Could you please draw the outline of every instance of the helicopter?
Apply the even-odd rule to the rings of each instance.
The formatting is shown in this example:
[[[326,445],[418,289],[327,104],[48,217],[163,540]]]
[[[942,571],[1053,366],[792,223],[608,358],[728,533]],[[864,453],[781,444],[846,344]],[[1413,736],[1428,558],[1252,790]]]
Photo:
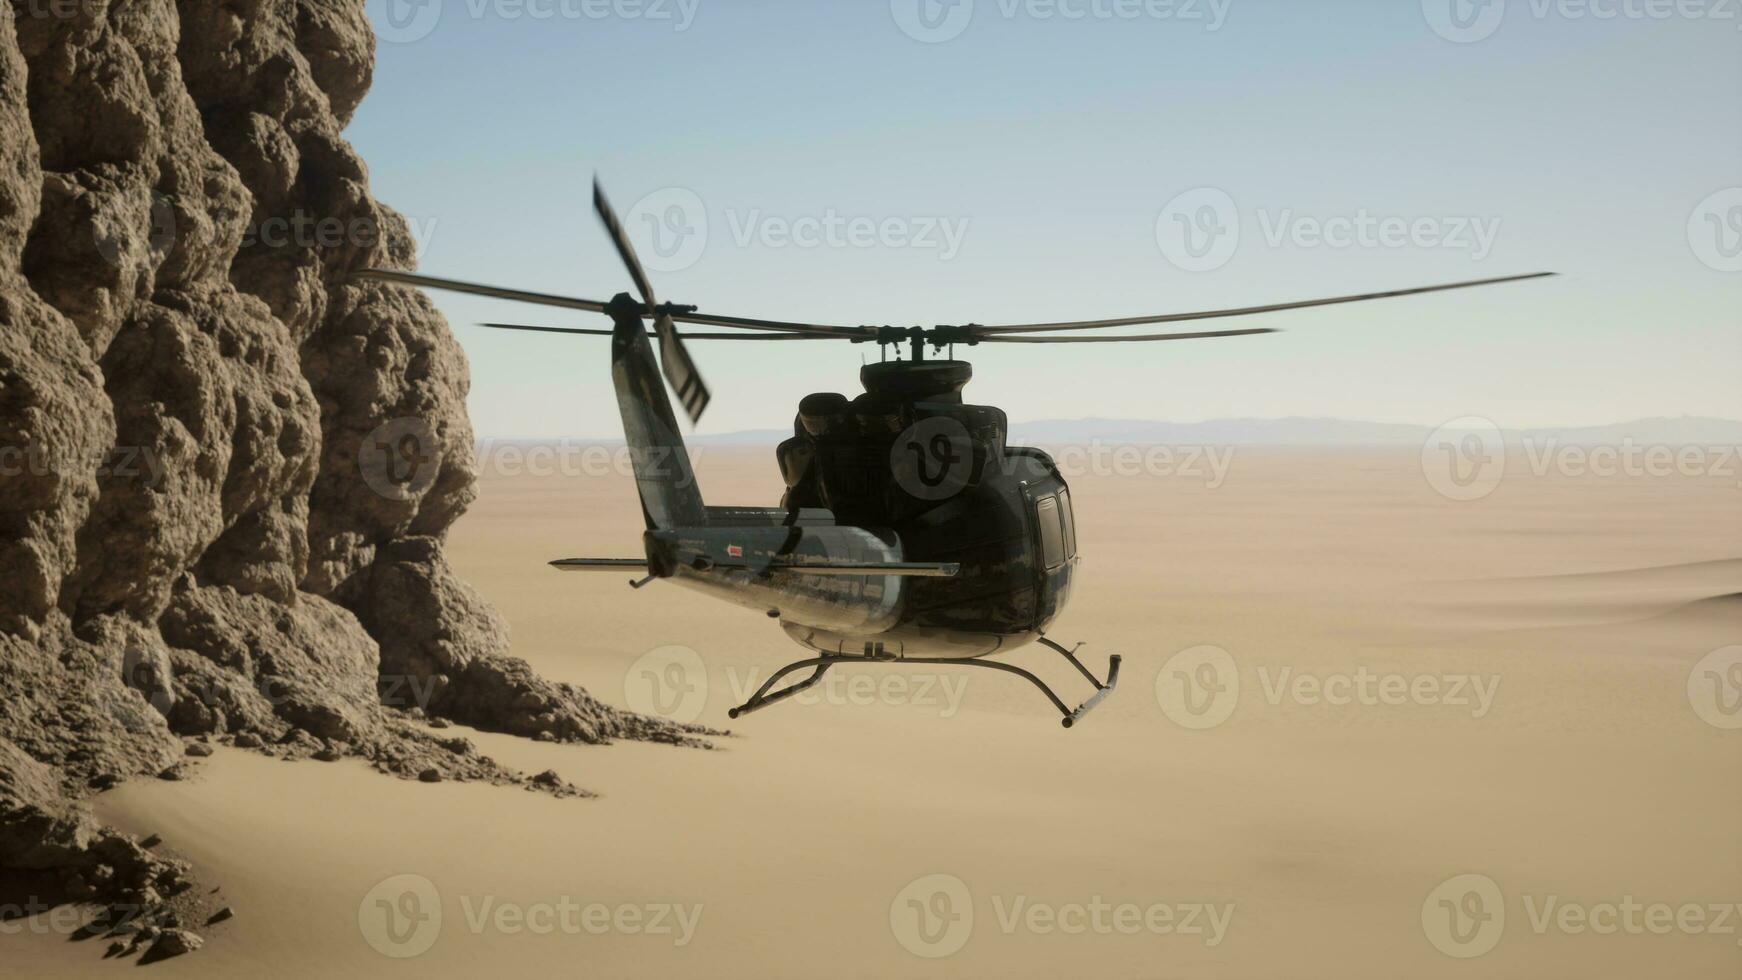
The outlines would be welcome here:
[[[835,666],[913,663],[997,670],[1026,680],[1040,689],[1070,729],[1116,689],[1122,657],[1111,655],[1104,680],[1048,632],[1069,601],[1079,555],[1071,490],[1046,451],[1007,444],[1008,418],[1001,409],[963,401],[973,367],[954,357],[954,347],[987,344],[1149,343],[1265,335],[1274,327],[1131,335],[1081,335],[1084,331],[1219,319],[1402,297],[1548,277],[1539,273],[1262,306],[1098,320],[1011,325],[849,326],[725,316],[659,300],[617,216],[596,179],[592,204],[636,288],[606,302],[504,288],[387,269],[363,269],[354,278],[607,315],[612,330],[487,322],[492,329],[611,337],[611,374],[645,523],[643,558],[563,558],[549,564],[569,572],[640,572],[633,589],[663,580],[764,613],[812,655],[776,670],[746,702],[728,711],[733,719],[783,701],[817,684]],[[786,490],[779,506],[723,506],[704,503],[666,386],[694,424],[713,398],[686,345],[688,341],[794,341],[835,340],[878,345],[883,357],[860,368],[861,394],[818,393],[800,401],[792,435],[775,450]],[[1073,707],[1034,673],[998,659],[1034,642],[1060,655],[1081,673],[1094,691]],[[678,323],[733,331],[679,333]],[[787,677],[807,668],[810,675],[776,689]]]

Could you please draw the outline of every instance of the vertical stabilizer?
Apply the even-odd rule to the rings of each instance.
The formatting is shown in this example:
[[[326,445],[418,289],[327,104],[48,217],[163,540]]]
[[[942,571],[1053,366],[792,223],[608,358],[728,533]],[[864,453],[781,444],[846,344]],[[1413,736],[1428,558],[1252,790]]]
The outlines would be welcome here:
[[[612,376],[647,528],[651,529],[706,526],[706,509],[643,321],[644,306],[625,293],[614,299],[609,309],[616,323],[612,343]]]

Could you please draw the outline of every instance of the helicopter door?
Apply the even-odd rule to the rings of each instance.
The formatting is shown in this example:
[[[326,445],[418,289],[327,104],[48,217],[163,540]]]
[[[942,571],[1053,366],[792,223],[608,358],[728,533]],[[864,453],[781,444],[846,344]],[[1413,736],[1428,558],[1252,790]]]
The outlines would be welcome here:
[[[1061,609],[1068,582],[1068,568],[1074,535],[1067,528],[1068,503],[1062,506],[1058,493],[1036,494],[1033,487],[1023,489],[1032,529],[1030,541],[1034,571],[1035,621],[1037,625],[1049,622]]]

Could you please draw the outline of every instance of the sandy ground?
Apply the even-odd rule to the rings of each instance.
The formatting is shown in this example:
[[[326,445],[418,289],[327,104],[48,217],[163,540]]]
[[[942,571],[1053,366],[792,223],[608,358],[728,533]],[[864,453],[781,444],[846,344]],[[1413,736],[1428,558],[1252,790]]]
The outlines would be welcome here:
[[[133,831],[162,833],[239,911],[200,954],[144,968],[168,976],[975,977],[1723,977],[1742,970],[1742,731],[1742,657],[1702,659],[1742,639],[1737,601],[1701,601],[1742,592],[1737,476],[1651,478],[1511,475],[1482,501],[1454,502],[1433,491],[1413,453],[1309,455],[1241,449],[1220,485],[1199,476],[1072,474],[1084,563],[1078,591],[1053,634],[1078,641],[1097,670],[1114,651],[1126,656],[1120,691],[1068,733],[1038,694],[1013,678],[889,670],[731,724],[725,714],[742,688],[799,654],[764,617],[665,586],[632,593],[619,575],[562,575],[544,567],[551,557],[636,555],[640,518],[624,476],[485,474],[478,503],[453,534],[453,560],[506,614],[519,655],[618,704],[657,701],[738,733],[713,753],[645,745],[551,746],[468,732],[486,753],[529,770],[552,768],[603,797],[564,801],[482,786],[399,783],[353,764],[283,763],[223,750],[190,783],[132,783],[102,798],[103,816]],[[0,956],[3,976],[110,976],[136,967],[101,961],[101,942],[73,943],[38,919],[11,923]],[[772,503],[778,477],[767,452],[703,453],[704,490],[714,503]],[[1019,655],[1076,698],[1082,681],[1035,650]],[[683,673],[686,654],[648,653],[671,645],[696,651],[706,672]]]

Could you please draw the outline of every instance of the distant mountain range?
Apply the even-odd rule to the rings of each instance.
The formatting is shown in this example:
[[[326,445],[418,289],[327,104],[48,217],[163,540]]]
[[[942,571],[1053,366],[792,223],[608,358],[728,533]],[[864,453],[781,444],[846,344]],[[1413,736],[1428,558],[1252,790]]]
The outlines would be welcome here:
[[[1053,445],[1082,445],[1096,442],[1135,445],[1229,445],[1295,447],[1358,447],[1422,445],[1434,431],[1433,427],[1324,418],[1287,418],[1279,419],[1228,419],[1188,423],[1160,421],[1097,419],[1031,421],[1011,424],[1010,442],[1014,444]],[[1635,444],[1645,446],[1742,446],[1742,421],[1687,416],[1644,419],[1602,426],[1501,430],[1509,443],[1532,442],[1579,446]],[[771,446],[791,436],[791,430],[768,429],[689,437],[692,443],[704,446]],[[581,439],[567,441],[601,444],[621,443],[621,439]],[[556,440],[493,440],[497,443],[541,444]]]

